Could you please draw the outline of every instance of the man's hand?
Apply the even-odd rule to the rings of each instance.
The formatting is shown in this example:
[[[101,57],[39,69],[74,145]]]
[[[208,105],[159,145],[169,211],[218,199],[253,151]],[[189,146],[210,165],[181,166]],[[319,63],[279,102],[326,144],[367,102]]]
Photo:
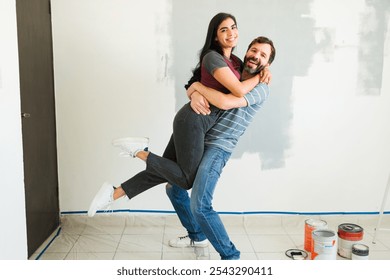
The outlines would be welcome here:
[[[267,66],[259,73],[260,77],[260,82],[263,83],[270,84],[272,77],[272,75],[270,71],[268,66]]]
[[[191,107],[197,114],[208,115],[212,112],[210,110],[209,107],[210,107],[209,103],[199,92],[195,91],[191,94],[191,104],[190,102]]]

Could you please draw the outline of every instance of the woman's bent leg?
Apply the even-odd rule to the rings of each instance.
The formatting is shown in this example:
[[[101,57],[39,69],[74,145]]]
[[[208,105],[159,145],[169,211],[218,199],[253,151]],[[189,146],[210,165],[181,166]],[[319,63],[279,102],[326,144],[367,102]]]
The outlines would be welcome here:
[[[202,157],[204,148],[204,137],[207,132],[215,123],[219,115],[220,110],[214,109],[210,115],[206,116],[196,114],[191,108],[189,104],[185,104],[182,108],[175,116],[173,136],[170,142],[172,142],[175,148],[176,158],[176,163],[175,161],[160,157],[152,153],[150,153],[146,162],[147,164],[147,170],[160,176],[167,179],[170,183],[181,187],[185,189],[190,189],[192,186],[198,166]]]
[[[121,184],[122,189],[124,190],[128,198],[130,199],[147,190],[153,187],[166,182],[166,179],[158,176],[155,174],[151,173],[146,170],[140,172],[131,178]]]

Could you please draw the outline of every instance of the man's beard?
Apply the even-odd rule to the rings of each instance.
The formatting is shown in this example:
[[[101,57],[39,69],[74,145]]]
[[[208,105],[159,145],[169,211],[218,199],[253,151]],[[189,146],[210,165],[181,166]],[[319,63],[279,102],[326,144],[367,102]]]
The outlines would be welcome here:
[[[259,63],[254,59],[253,60],[250,56],[249,58],[245,58],[244,61],[244,71],[249,72],[247,73],[254,75],[252,74],[256,74],[260,72],[260,71],[265,67],[260,64],[255,68],[249,67],[247,65],[247,61],[250,60],[255,63]]]

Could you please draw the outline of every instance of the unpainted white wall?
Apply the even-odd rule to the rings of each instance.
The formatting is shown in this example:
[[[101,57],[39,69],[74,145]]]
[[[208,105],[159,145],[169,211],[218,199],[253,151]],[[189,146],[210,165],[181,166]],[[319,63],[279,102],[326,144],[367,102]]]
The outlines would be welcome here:
[[[385,0],[370,1],[332,0],[268,1],[264,0],[228,1],[151,0],[142,2],[133,0],[52,0],[58,147],[60,204],[61,211],[86,211],[93,196],[104,181],[109,181],[117,185],[145,168],[143,162],[119,157],[110,143],[113,138],[128,136],[147,136],[151,138],[150,149],[160,155],[169,139],[174,114],[186,101],[184,86],[197,60],[197,54],[204,41],[209,20],[218,12],[230,12],[236,16],[240,33],[240,41],[235,53],[242,57],[250,40],[259,35],[269,36],[274,42],[277,50],[276,60],[271,68],[273,75],[270,98],[242,139],[223,173],[215,194],[214,205],[218,211],[268,211],[331,212],[378,211],[390,169],[390,83],[384,78],[390,76],[389,35],[390,3]],[[115,205],[117,209],[172,210],[162,184],[130,201],[124,200]]]
[[[0,111],[0,190],[2,194],[0,197],[0,221],[1,225],[0,236],[0,259],[15,260],[22,260],[27,258],[27,245],[26,222],[25,206],[22,143],[20,99],[18,54],[15,0],[1,0],[0,4]]]

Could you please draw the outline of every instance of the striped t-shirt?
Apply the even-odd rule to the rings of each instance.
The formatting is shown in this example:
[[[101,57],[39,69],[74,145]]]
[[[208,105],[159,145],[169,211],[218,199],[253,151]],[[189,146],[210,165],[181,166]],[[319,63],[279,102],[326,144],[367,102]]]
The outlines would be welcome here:
[[[236,108],[224,111],[212,128],[207,133],[205,137],[205,145],[210,146],[218,147],[228,152],[232,152],[237,143],[239,138],[244,132],[253,119],[253,118],[269,95],[269,89],[268,85],[264,83],[261,83],[244,96],[247,102],[247,107]]]

